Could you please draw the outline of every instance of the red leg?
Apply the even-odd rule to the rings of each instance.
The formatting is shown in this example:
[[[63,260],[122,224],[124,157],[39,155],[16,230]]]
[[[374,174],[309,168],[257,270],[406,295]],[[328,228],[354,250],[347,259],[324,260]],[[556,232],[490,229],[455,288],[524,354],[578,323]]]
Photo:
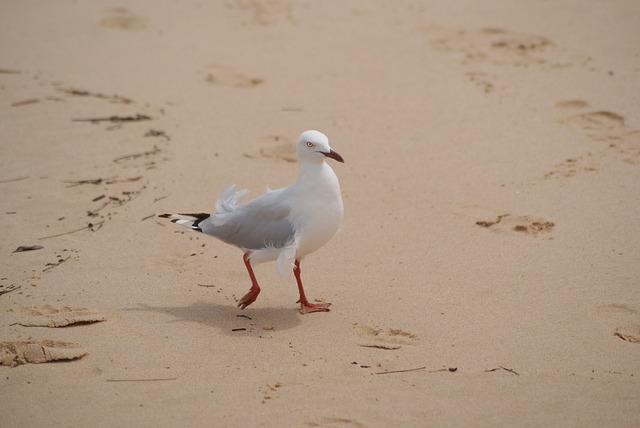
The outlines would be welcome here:
[[[244,296],[239,301],[238,305],[242,310],[254,302],[257,298],[260,292],[260,288],[256,279],[252,268],[249,259],[249,254],[250,253],[246,252],[243,257],[244,262],[250,277],[252,284],[249,292]]]
[[[328,312],[329,310],[330,303],[315,304],[309,303],[305,295],[300,275],[301,274],[300,267],[300,261],[296,259],[295,262],[294,273],[298,286],[300,297],[297,303],[300,303],[300,313],[303,314],[315,312]]]

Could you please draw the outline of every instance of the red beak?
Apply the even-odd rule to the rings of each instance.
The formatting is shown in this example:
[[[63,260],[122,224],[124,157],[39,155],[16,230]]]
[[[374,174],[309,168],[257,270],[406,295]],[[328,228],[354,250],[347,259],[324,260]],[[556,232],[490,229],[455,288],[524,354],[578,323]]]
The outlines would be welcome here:
[[[344,163],[344,161],[341,155],[336,152],[332,150],[331,150],[327,153],[322,152],[325,156],[333,159],[339,162]]]

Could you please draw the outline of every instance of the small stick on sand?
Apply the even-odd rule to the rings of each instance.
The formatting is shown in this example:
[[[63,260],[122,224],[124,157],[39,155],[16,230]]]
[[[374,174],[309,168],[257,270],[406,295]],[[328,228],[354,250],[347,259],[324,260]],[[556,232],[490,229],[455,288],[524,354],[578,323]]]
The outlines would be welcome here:
[[[71,121],[78,122],[90,122],[94,124],[101,122],[112,122],[116,123],[127,122],[136,122],[141,121],[152,120],[153,119],[149,116],[141,114],[137,114],[133,116],[117,116],[115,115],[107,117],[81,118],[75,118]]]
[[[177,378],[151,378],[149,379],[108,379],[105,381],[110,382],[140,382],[159,381],[170,381],[177,380]]]
[[[95,224],[91,223],[90,223],[86,226],[82,228],[75,230],[54,235],[38,238],[38,240],[43,240],[75,233],[83,230],[90,229],[91,229],[97,226],[101,226],[104,222],[105,221],[101,221]]]
[[[16,178],[13,179],[1,180],[0,183],[1,184],[13,182],[24,180],[30,178],[29,176],[24,176]]]
[[[119,163],[121,161],[129,159],[134,159],[140,157],[152,155],[156,154],[160,152],[160,149],[154,145],[154,149],[150,151],[148,151],[137,153],[126,155],[121,156],[114,159],[113,158],[113,162]]]
[[[0,295],[6,294],[21,288],[21,286],[14,286],[14,287],[7,290],[0,290]]]
[[[58,262],[56,263],[48,263],[47,266],[43,271],[44,272],[48,271],[58,266],[67,261],[70,257],[71,256],[67,256],[67,258],[58,260]]]
[[[418,368],[409,369],[401,370],[389,371],[383,372],[379,372],[375,373],[376,375],[385,374],[403,373],[417,371],[426,370],[427,367],[420,367]],[[442,369],[445,370],[447,369]]]
[[[493,372],[499,370],[503,370],[514,374],[518,376],[519,376],[519,372],[518,374],[515,370],[503,367],[504,366],[500,366],[492,369],[484,370],[486,372]]]

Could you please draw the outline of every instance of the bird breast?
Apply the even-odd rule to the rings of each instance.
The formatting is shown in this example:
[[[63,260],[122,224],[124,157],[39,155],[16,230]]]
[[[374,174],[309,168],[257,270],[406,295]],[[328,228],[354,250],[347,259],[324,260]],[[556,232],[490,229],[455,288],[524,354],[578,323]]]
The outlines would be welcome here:
[[[339,229],[343,218],[343,204],[338,180],[331,168],[327,165],[323,172],[323,179],[304,183],[296,190],[300,192],[300,204],[292,210],[292,219],[295,226],[298,239],[298,249],[295,256],[299,258],[318,249],[329,241]]]

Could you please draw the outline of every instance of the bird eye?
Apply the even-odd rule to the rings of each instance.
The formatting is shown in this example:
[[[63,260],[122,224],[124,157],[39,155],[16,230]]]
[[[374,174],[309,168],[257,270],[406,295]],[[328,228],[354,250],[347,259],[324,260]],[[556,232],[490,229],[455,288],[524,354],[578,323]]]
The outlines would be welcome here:
[[[308,142],[306,143],[307,147],[311,148],[315,146],[314,145],[312,142]]]

